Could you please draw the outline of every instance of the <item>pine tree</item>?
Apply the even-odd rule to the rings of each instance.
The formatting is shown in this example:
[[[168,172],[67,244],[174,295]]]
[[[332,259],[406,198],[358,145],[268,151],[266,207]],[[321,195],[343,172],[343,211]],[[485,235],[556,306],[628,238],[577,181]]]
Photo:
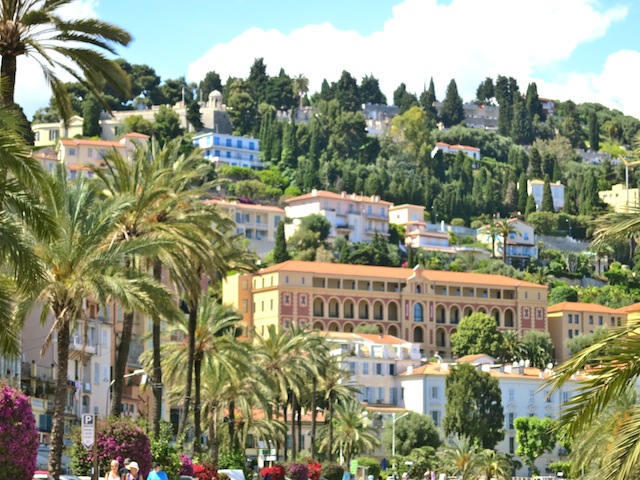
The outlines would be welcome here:
[[[527,199],[527,202],[525,210],[525,219],[528,218],[528,217],[531,213],[536,212],[536,204],[533,195],[529,195]]]
[[[273,253],[273,259],[275,263],[281,263],[286,261],[290,259],[290,256],[288,252],[286,243],[285,234],[285,221],[280,221],[277,228],[276,234],[275,245]]]
[[[600,134],[599,131],[599,126],[596,112],[594,110],[590,110],[588,117],[588,125],[589,139],[590,149],[596,152],[599,151],[599,139]]]
[[[445,127],[449,127],[460,124],[464,121],[464,111],[462,99],[458,92],[457,85],[454,79],[452,79],[447,88],[446,95],[442,105],[441,114],[441,119]]]
[[[541,206],[541,211],[546,212],[555,212],[553,201],[552,193],[550,185],[550,180],[548,175],[545,175],[543,190],[543,194]]]
[[[528,196],[527,187],[527,179],[524,172],[520,174],[518,185],[518,211],[522,214],[524,214],[526,210]]]
[[[436,97],[434,84],[432,76],[430,80],[429,88],[421,94],[420,99],[420,104],[426,112],[426,119],[428,128],[432,129],[436,127],[437,121],[437,110],[434,104],[437,100]]]

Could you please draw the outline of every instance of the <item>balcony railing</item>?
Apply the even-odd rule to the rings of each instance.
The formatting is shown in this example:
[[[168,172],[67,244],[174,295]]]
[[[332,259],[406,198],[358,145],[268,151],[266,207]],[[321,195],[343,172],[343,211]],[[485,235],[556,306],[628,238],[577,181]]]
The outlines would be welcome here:
[[[87,354],[96,354],[96,345],[94,341],[90,339],[85,343],[84,343],[82,338],[76,337],[72,337],[70,344],[70,349],[77,351],[83,351]]]

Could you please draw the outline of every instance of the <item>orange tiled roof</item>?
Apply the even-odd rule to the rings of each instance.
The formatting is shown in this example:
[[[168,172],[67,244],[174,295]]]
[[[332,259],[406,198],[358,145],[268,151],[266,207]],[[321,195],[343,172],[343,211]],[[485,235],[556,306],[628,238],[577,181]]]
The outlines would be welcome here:
[[[141,133],[135,132],[132,132],[125,134],[120,138],[128,137],[141,138],[148,139],[151,137],[149,136]]]
[[[624,313],[633,313],[640,312],[640,302],[634,304],[619,308],[617,312]]]
[[[72,139],[66,139],[60,140],[60,144],[67,146],[75,146],[86,145],[99,146],[109,148],[122,148],[125,146],[123,144],[117,141],[100,140],[96,140],[77,138]]]
[[[498,367],[489,369],[488,373],[493,377],[500,378],[514,378],[531,379],[540,378],[541,371],[545,378],[549,375],[536,368],[530,367],[523,368],[523,373],[516,373],[515,368],[511,372],[503,371],[501,372]],[[455,364],[449,364],[447,369],[438,363],[428,363],[412,369],[412,374],[407,371],[399,375],[401,376],[434,375],[448,375]]]
[[[351,194],[347,194],[344,198],[341,194],[322,190],[318,190],[316,195],[309,193],[287,199],[285,202],[290,203],[317,198],[323,198],[345,200],[368,203],[372,203],[388,205],[393,205],[392,202],[381,200],[378,201],[373,199],[373,197],[367,196],[355,195],[355,199]]]
[[[587,312],[602,313],[616,314],[621,312],[619,310],[608,307],[602,305],[590,303],[574,302],[562,302],[549,307],[548,308],[548,313],[553,313],[567,311]]]
[[[221,207],[233,207],[242,209],[253,210],[258,210],[271,211],[280,213],[284,214],[285,213],[284,209],[279,207],[262,205],[254,204],[247,204],[235,202],[231,202],[220,200],[206,200],[205,203],[208,204],[215,204]]]
[[[486,354],[475,354],[471,355],[466,355],[462,357],[460,357],[457,361],[461,363],[471,363],[476,361],[482,358],[489,357],[487,358],[492,358],[492,357]]]
[[[445,143],[446,142],[438,142],[437,141],[436,146],[446,147],[444,146],[454,149],[462,149],[476,151],[480,151],[480,149],[476,147],[469,146],[458,144],[453,145]]]
[[[414,270],[409,268],[353,265],[319,262],[310,262],[290,260],[258,271],[258,274],[266,274],[280,271],[285,272],[293,272],[352,276],[356,277],[379,278],[398,280],[405,280],[414,275]],[[520,280],[500,275],[464,272],[455,272],[431,270],[422,270],[422,277],[429,281],[494,286],[522,286],[542,288],[546,290],[546,286]]]
[[[394,336],[386,334],[371,334],[348,332],[341,332],[319,331],[319,334],[329,339],[347,340],[357,340],[359,339],[367,341],[371,343],[391,345],[401,345],[411,343]]]

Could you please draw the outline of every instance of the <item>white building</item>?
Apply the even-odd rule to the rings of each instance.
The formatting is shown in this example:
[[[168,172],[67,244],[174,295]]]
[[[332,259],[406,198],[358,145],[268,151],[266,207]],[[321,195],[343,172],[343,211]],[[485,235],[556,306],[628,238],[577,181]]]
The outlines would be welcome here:
[[[543,196],[544,184],[544,180],[527,180],[527,194],[533,196],[535,201],[537,210],[541,210]],[[554,210],[557,211],[564,209],[564,196],[565,186],[559,181],[554,183],[550,183],[550,187],[553,201]]]
[[[517,447],[516,435],[514,424],[515,418],[534,416],[540,417],[557,418],[562,404],[571,398],[574,382],[569,382],[558,391],[550,395],[544,384],[551,372],[527,367],[523,365],[497,365],[492,357],[485,355],[471,355],[460,359],[458,363],[470,363],[498,380],[501,393],[501,401],[504,412],[504,423],[505,437],[496,447],[497,451],[507,454],[515,454]],[[399,376],[399,383],[402,389],[404,406],[409,410],[431,416],[437,426],[441,426],[446,407],[445,384],[446,378],[454,364],[444,363],[429,363],[416,368],[409,368],[407,372]],[[547,464],[561,459],[567,453],[558,444],[551,452],[543,455],[536,461],[536,465],[543,473]],[[524,466],[517,472],[518,476],[529,475],[528,467]]]
[[[223,165],[237,166],[255,169],[260,169],[264,168],[264,164],[259,160],[259,140],[254,138],[237,136],[206,131],[198,134],[193,137],[193,144],[198,147],[204,150],[204,158],[210,161],[217,167]]]
[[[521,261],[525,261],[538,258],[538,248],[535,239],[535,232],[533,226],[517,218],[506,220],[513,230],[509,235],[507,242],[507,263],[512,264],[514,260]],[[477,232],[477,240],[484,243],[488,246],[494,245],[494,256],[503,257],[503,238],[501,234],[495,234],[495,240],[492,241],[489,224],[479,228]]]
[[[379,196],[364,196],[342,192],[340,194],[327,191],[313,189],[311,193],[287,199],[285,209],[287,217],[293,219],[294,223],[285,225],[285,232],[288,239],[298,229],[301,219],[312,214],[319,214],[325,217],[331,224],[331,229],[329,235],[331,241],[341,235],[345,237],[351,242],[371,242],[376,234],[387,236],[389,232],[389,208],[393,206],[393,203],[381,200]]]
[[[459,152],[463,153],[469,157],[475,160],[480,160],[481,156],[480,149],[475,147],[457,144],[456,145],[452,145],[442,142],[437,142],[431,154],[433,158],[438,151],[449,154],[455,154]]]

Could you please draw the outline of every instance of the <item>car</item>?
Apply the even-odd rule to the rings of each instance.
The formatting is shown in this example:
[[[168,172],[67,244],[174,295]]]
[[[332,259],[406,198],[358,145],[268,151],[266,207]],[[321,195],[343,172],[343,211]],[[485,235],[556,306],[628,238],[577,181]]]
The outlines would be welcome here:
[[[38,470],[34,472],[32,479],[33,480],[53,480],[53,477],[49,476],[48,472],[43,470]]]
[[[80,480],[79,477],[72,475],[68,475],[64,474],[66,475],[60,475],[59,480]]]

